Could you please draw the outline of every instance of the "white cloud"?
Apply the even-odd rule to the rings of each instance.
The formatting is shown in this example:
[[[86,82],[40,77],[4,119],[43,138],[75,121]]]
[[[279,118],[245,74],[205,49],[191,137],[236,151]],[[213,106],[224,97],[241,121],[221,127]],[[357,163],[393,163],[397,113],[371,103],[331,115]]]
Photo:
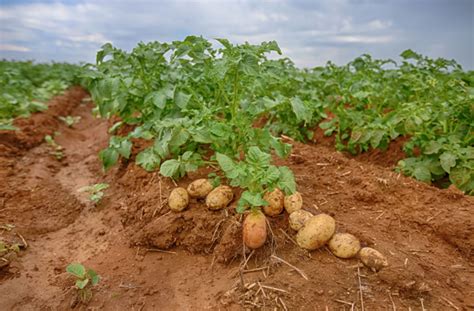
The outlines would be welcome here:
[[[23,46],[11,44],[6,44],[0,43],[0,51],[5,51],[22,52],[27,52],[32,51],[28,48]]]
[[[338,35],[333,37],[334,42],[347,43],[354,43],[371,44],[388,43],[392,41],[394,39],[390,36],[373,36],[351,35]]]
[[[341,0],[282,0],[262,1],[240,0],[211,0],[205,1],[183,0],[178,1],[124,0],[81,0],[77,3],[61,3],[61,0],[46,3],[0,4],[0,41],[3,45],[18,46],[29,49],[28,57],[43,60],[56,59],[94,61],[96,50],[105,42],[111,42],[123,49],[131,49],[139,41],[167,41],[183,39],[188,34],[202,35],[207,38],[225,37],[237,43],[245,42],[258,43],[262,41],[276,40],[284,52],[299,66],[321,65],[330,59],[338,63],[344,63],[363,53],[371,52],[376,57],[394,57],[406,48],[412,48],[422,52],[438,42],[451,40],[454,44],[443,43],[446,49],[436,49],[444,54],[456,52],[472,62],[472,30],[470,48],[467,27],[449,32],[458,34],[464,30],[463,38],[450,35],[442,36],[442,29],[448,29],[446,9],[439,10],[441,18],[434,18],[429,27],[426,22],[428,12],[433,14],[435,5],[417,12],[412,5],[396,5],[391,1],[384,2]],[[24,57],[24,52],[17,57]],[[412,26],[407,26],[411,20]]]
[[[373,30],[381,30],[386,29],[392,26],[392,22],[390,21],[384,21],[379,19],[375,19],[368,23],[369,28]]]

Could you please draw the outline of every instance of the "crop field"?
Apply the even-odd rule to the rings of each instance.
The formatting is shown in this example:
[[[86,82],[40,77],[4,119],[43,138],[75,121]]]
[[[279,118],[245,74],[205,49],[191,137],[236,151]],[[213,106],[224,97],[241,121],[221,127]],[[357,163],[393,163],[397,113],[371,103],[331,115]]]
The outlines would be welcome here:
[[[342,66],[331,63],[310,69],[297,68],[281,51],[276,41],[236,45],[225,39],[209,40],[191,35],[182,41],[140,43],[130,52],[106,44],[98,51],[95,64],[76,65],[63,63],[42,64],[2,60],[0,64],[0,310],[265,310],[471,310],[474,306],[474,71],[465,71],[453,60],[428,58],[411,50],[402,51],[399,60],[377,59],[365,54]]]

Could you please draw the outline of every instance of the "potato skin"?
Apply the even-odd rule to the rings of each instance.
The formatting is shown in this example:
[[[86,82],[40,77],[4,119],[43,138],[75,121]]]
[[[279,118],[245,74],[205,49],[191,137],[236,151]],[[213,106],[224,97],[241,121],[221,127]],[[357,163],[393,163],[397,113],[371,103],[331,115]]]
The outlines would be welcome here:
[[[314,250],[324,245],[333,235],[335,231],[336,226],[335,221],[332,217],[326,214],[319,214],[319,215],[311,217],[298,232],[296,236],[296,241],[299,246],[305,249],[310,250]]]
[[[170,194],[168,200],[168,204],[171,210],[177,212],[184,210],[188,205],[189,203],[189,197],[188,193],[185,188],[179,187],[174,189],[173,189]]]
[[[332,253],[337,257],[346,259],[347,258],[351,258],[357,255],[361,247],[359,241],[356,237],[351,234],[347,233],[337,233],[328,241],[328,246]]]
[[[291,214],[296,211],[301,209],[303,204],[303,200],[301,194],[298,192],[296,192],[291,195],[285,196],[284,201],[284,207],[288,214]]]
[[[214,210],[218,210],[224,208],[232,201],[233,197],[233,192],[231,187],[224,185],[222,185],[217,187],[208,194],[206,198],[206,204],[209,209]]]
[[[213,187],[209,180],[202,178],[204,179],[199,179],[195,180],[188,185],[187,190],[190,196],[194,198],[205,198],[213,189]]]
[[[383,255],[378,251],[372,248],[368,247],[365,247],[361,249],[359,253],[359,257],[363,264],[370,268],[374,271],[378,271],[382,269],[383,268],[388,266],[388,262],[384,255]]]
[[[264,245],[267,237],[266,216],[260,211],[251,211],[246,217],[243,223],[243,241],[246,246],[251,249],[256,249]]]
[[[265,200],[269,203],[268,205],[263,207],[263,210],[266,215],[271,216],[276,216],[280,214],[283,210],[284,199],[284,195],[282,191],[277,188],[271,192],[266,192],[263,198]]]
[[[289,219],[289,224],[292,230],[299,231],[304,225],[306,221],[313,217],[313,214],[305,210],[300,209],[295,211],[290,214]]]

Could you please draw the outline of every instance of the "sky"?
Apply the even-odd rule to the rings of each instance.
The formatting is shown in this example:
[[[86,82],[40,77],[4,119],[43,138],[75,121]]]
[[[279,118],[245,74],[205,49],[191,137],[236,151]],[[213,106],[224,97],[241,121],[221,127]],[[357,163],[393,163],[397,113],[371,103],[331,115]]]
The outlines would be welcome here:
[[[0,58],[23,60],[30,59],[41,61],[94,62],[96,52],[104,43],[109,42],[122,49],[131,50],[138,42],[182,40],[188,35],[201,35],[211,40],[215,38],[227,38],[235,43],[257,43],[276,39],[285,56],[291,58],[298,67],[310,67],[324,65],[328,60],[341,65],[366,52],[377,58],[389,58],[396,59],[403,50],[410,49],[434,58],[440,57],[457,60],[465,69],[474,69],[474,0],[270,0],[266,1],[234,0],[209,0],[205,1],[173,0],[152,1],[148,0],[76,0],[52,1],[0,0]]]

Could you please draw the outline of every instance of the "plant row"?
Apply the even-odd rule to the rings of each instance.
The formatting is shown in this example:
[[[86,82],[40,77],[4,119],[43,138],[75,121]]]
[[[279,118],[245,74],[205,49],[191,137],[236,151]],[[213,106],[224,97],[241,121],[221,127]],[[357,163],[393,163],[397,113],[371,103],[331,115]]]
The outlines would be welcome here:
[[[79,78],[83,71],[81,66],[63,63],[41,64],[35,64],[30,61],[8,61],[2,60],[0,63],[0,130],[16,130],[12,123],[13,119],[17,117],[26,117],[35,112],[47,109],[46,102],[53,96],[60,94],[68,87],[79,82]]]

